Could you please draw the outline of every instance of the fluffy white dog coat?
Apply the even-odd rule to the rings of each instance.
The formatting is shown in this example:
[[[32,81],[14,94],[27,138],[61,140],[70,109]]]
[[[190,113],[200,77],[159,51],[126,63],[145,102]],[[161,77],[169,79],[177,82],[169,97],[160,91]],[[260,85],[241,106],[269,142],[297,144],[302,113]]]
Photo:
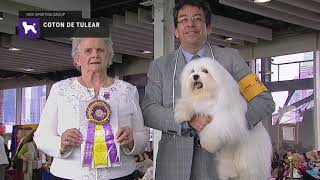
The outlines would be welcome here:
[[[212,120],[199,134],[201,146],[209,152],[217,154],[215,160],[219,178],[224,180],[234,178],[244,180],[265,180],[269,179],[270,175],[272,148],[269,136],[261,122],[256,125],[253,129],[249,130],[245,116],[247,109],[247,102],[240,93],[238,84],[227,70],[216,61],[210,58],[202,58],[188,63],[183,70],[181,76],[181,99],[178,100],[175,109],[175,117],[177,124],[189,120],[195,115],[203,115],[210,116]]]

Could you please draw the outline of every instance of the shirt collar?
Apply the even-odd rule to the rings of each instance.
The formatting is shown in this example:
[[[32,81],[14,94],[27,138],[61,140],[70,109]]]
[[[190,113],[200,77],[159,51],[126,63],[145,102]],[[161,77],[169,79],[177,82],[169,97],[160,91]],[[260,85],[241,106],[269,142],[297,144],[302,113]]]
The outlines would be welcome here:
[[[184,56],[185,60],[187,63],[191,61],[192,57],[196,55],[194,55],[186,51],[182,48],[181,49]],[[201,57],[205,57],[205,48],[203,47],[195,54]]]

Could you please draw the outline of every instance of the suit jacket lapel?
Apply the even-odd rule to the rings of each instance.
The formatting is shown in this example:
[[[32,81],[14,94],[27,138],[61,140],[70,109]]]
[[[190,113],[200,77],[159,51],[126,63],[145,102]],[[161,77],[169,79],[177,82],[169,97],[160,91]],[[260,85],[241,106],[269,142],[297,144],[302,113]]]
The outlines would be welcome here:
[[[212,52],[214,57],[214,61],[215,60],[221,64],[222,66],[226,67],[226,63],[228,62],[224,62],[223,59],[224,59],[223,56],[220,56],[219,53],[216,52],[217,48],[216,50],[217,47],[213,45],[211,46],[212,48]],[[205,52],[206,56],[210,57],[211,59],[212,57],[212,55],[209,47],[207,46],[209,45],[206,45]]]
[[[217,57],[215,56],[217,56],[215,52],[215,47],[213,46],[211,46],[213,55],[213,57],[212,56],[211,51],[208,45],[205,45],[205,56],[208,57],[213,58],[215,60],[217,60]]]
[[[175,89],[175,102],[180,96],[181,98],[181,88],[180,79],[181,73],[183,69],[186,64],[186,62],[183,54],[181,50],[179,52],[178,62],[177,63],[176,75],[174,83]]]
[[[204,48],[205,55],[204,53],[205,57],[209,57],[212,58],[210,49],[207,44],[206,44]]]

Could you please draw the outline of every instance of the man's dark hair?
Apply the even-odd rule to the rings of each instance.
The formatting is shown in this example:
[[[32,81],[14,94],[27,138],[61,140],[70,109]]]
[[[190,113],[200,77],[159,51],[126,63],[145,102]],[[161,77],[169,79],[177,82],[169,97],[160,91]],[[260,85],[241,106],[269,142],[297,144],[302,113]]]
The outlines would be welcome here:
[[[203,10],[205,17],[206,25],[209,26],[207,25],[211,24],[211,14],[212,14],[209,3],[207,1],[203,0],[178,0],[175,5],[175,6],[173,10],[174,24],[176,29],[177,25],[178,13],[181,8],[186,5],[196,6],[197,7]]]

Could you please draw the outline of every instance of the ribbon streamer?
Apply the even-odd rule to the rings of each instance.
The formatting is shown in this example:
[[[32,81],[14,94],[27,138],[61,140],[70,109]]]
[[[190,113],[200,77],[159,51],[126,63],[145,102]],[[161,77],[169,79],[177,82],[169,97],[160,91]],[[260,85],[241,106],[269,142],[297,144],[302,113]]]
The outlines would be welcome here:
[[[112,129],[110,121],[111,114],[111,110],[107,102],[100,100],[95,100],[89,104],[86,110],[86,116],[88,120],[88,124],[87,137],[85,144],[84,154],[83,159],[83,166],[96,168],[103,167],[107,167],[118,166],[120,163],[116,145],[114,140],[114,136],[112,132]]]

